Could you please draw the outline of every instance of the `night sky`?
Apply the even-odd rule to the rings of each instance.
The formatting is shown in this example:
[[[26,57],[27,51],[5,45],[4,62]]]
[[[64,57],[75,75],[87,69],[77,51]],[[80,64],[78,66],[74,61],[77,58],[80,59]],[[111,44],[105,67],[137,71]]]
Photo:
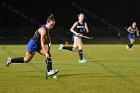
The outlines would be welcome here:
[[[6,9],[7,8],[2,7],[2,2],[6,2],[15,8],[29,16],[35,19],[41,23],[41,24],[45,23],[45,21],[48,15],[51,13],[55,14],[57,26],[71,26],[76,19],[77,21],[77,14],[83,11],[81,11],[75,7],[72,6],[72,3],[75,2],[79,5],[83,7],[85,9],[92,12],[98,16],[98,17],[102,18],[111,23],[114,25],[125,25],[129,26],[132,21],[137,21],[139,25],[140,24],[139,20],[140,16],[139,9],[139,0],[96,0],[1,0],[1,4],[0,9],[1,12],[0,17],[0,27],[3,28],[12,28],[19,27],[27,25],[31,25],[31,24],[22,18]],[[87,21],[94,26],[104,26],[104,25],[93,18],[90,15],[86,14]]]

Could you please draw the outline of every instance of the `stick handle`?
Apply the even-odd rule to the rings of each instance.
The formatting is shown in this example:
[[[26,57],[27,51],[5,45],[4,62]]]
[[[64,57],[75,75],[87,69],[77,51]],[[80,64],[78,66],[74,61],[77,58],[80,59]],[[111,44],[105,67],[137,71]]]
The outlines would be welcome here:
[[[51,57],[50,48],[49,43],[48,45],[48,51],[49,57]]]
[[[87,39],[93,39],[93,37],[84,36],[80,36]]]

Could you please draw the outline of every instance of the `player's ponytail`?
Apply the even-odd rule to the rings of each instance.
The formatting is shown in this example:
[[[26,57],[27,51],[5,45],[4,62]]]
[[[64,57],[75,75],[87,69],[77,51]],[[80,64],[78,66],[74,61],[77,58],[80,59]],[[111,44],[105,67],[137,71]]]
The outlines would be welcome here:
[[[47,22],[54,21],[55,21],[54,16],[54,14],[49,14],[51,15],[47,18]]]

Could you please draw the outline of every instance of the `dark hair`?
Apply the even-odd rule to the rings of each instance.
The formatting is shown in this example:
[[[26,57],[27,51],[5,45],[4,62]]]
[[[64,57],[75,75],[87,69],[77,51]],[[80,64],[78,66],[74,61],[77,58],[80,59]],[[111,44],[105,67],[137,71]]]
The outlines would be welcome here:
[[[47,22],[54,21],[55,21],[54,16],[54,14],[52,14],[47,18]]]

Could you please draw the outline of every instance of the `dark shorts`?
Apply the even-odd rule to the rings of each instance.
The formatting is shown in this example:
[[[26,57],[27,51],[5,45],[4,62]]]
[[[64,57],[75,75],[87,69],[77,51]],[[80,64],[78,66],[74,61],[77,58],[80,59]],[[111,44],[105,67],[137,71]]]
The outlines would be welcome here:
[[[128,34],[128,39],[135,39],[135,35],[133,34]]]
[[[34,53],[40,50],[41,48],[41,44],[36,41],[33,40],[33,39],[29,39],[31,40],[29,41],[26,49],[27,52],[33,52]]]

